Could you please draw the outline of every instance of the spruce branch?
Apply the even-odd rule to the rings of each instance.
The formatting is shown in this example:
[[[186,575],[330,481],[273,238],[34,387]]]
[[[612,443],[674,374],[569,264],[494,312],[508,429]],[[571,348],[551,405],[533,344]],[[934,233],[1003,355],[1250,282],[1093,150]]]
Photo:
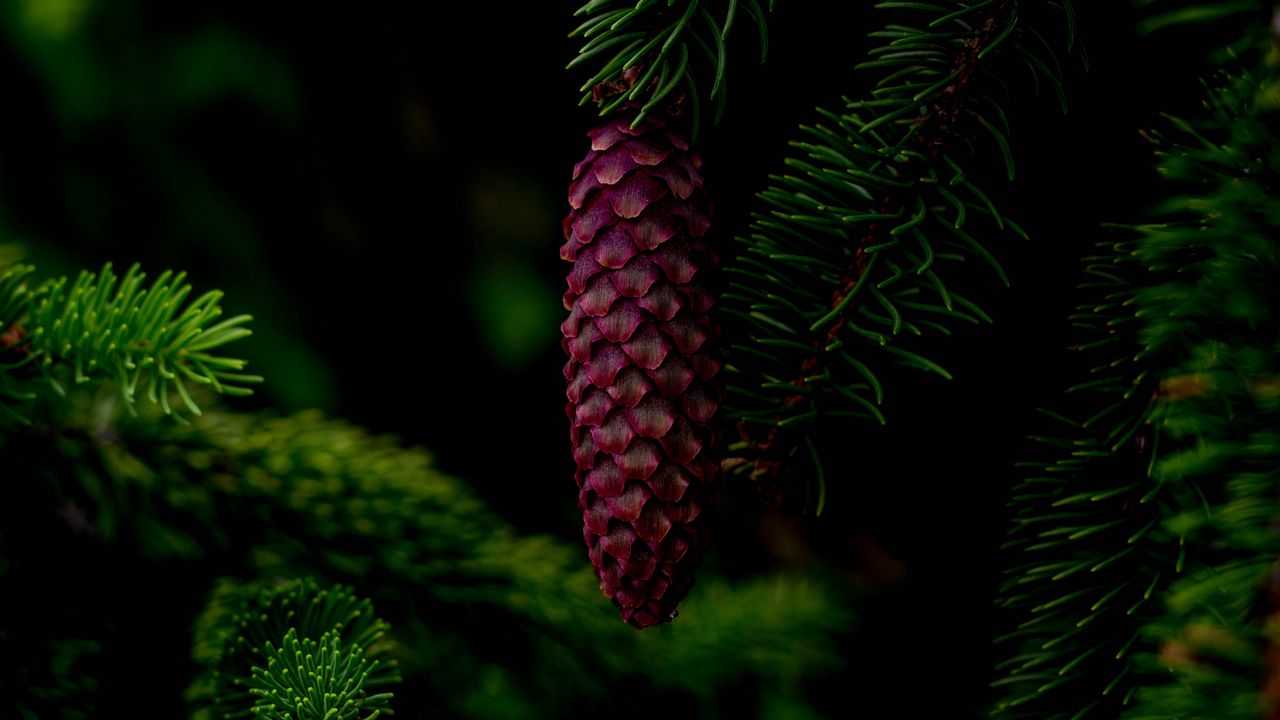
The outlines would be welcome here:
[[[94,540],[155,560],[200,562],[247,577],[272,578],[310,574],[322,582],[356,585],[394,625],[388,636],[395,642],[398,669],[417,689],[457,716],[555,718],[574,711],[568,704],[606,692],[677,691],[711,699],[744,679],[794,695],[796,687],[782,685],[782,676],[804,677],[839,664],[835,636],[850,624],[849,614],[835,590],[820,582],[777,576],[734,584],[713,580],[681,609],[699,633],[640,635],[620,623],[604,603],[579,547],[547,536],[522,534],[496,516],[465,483],[434,469],[429,453],[313,412],[280,418],[230,413],[210,408],[186,425],[163,422],[160,407],[140,406],[138,417],[112,416],[110,428],[98,425],[101,414],[90,405],[64,419],[55,438],[44,437],[42,427],[25,428],[22,442],[6,445],[7,461],[52,457],[51,442],[68,454],[39,476],[50,486],[49,500],[81,507]],[[226,619],[238,611],[241,583],[221,582],[195,632],[194,659],[207,670],[187,694],[197,708],[208,709],[214,697],[211,672],[220,662],[223,637],[246,636],[252,649],[268,636],[248,636]],[[484,648],[495,632],[533,655],[495,661]],[[708,657],[733,658],[715,670],[696,667]],[[281,619],[271,639],[277,650],[287,626]],[[743,643],[762,649],[759,654],[741,654]],[[242,662],[234,677],[249,678],[251,673]],[[785,673],[776,660],[788,656]]]
[[[1135,692],[1133,660],[1143,622],[1154,615],[1163,592],[1180,567],[1174,540],[1160,523],[1168,489],[1151,474],[1160,431],[1150,424],[1156,383],[1137,369],[1138,323],[1131,308],[1135,282],[1141,271],[1132,258],[1132,242],[1100,244],[1098,254],[1086,259],[1085,299],[1071,319],[1083,338],[1076,348],[1096,364],[1088,380],[1071,389],[1086,420],[1074,421],[1060,413],[1046,412],[1053,429],[1034,438],[1043,448],[1043,458],[1019,464],[1025,474],[1010,496],[1012,526],[1003,548],[1009,562],[996,603],[1007,612],[1012,629],[996,640],[1002,656],[994,685],[999,695],[992,718],[1099,718],[1114,718]]]
[[[185,409],[195,415],[201,414],[188,383],[228,395],[248,395],[248,386],[262,378],[242,373],[246,361],[217,354],[223,346],[252,334],[245,326],[252,319],[247,314],[221,320],[220,292],[213,290],[188,301],[192,291],[183,273],[164,272],[149,284],[136,264],[119,278],[108,263],[98,273],[81,272],[73,282],[65,277],[33,283],[31,266],[14,265],[0,275],[0,350],[0,393],[6,400],[2,406],[10,418],[27,421],[24,405],[50,390],[58,396],[66,396],[68,387],[102,377],[114,382],[127,406],[132,408],[140,394],[161,406],[166,414],[175,413],[171,392],[175,391]]]
[[[1276,638],[1271,604],[1280,540],[1274,529],[1280,506],[1276,467],[1280,467],[1280,396],[1275,388],[1280,372],[1280,298],[1274,280],[1280,270],[1280,249],[1276,242],[1280,213],[1280,158],[1275,140],[1280,134],[1280,56],[1273,36],[1256,71],[1218,78],[1206,104],[1210,116],[1201,121],[1174,121],[1176,140],[1161,154],[1160,169],[1177,192],[1155,210],[1159,221],[1145,226],[1137,258],[1168,279],[1142,289],[1136,297],[1145,345],[1176,361],[1160,367],[1161,398],[1156,417],[1170,438],[1154,469],[1158,480],[1169,485],[1176,500],[1163,524],[1186,548],[1186,573],[1169,590],[1163,614],[1144,629],[1152,648],[1143,658],[1150,675],[1129,718],[1169,716],[1255,717],[1264,706],[1269,717],[1280,711],[1276,696],[1267,694]]]
[[[1066,457],[1037,465],[1013,495],[1015,527],[1008,547],[1029,560],[1014,560],[1000,602],[1022,622],[1007,638],[996,716],[1147,719],[1177,717],[1254,718],[1275,712],[1274,576],[1280,545],[1273,526],[1280,509],[1275,467],[1280,466],[1280,402],[1272,389],[1279,370],[1280,324],[1274,280],[1280,258],[1274,240],[1280,212],[1274,193],[1280,165],[1276,151],[1278,77],[1274,45],[1257,73],[1215,78],[1204,117],[1194,121],[1169,118],[1174,130],[1160,141],[1159,170],[1170,196],[1151,212],[1151,222],[1132,229],[1133,239],[1106,248],[1089,266],[1095,300],[1075,316],[1091,335],[1082,347],[1114,355],[1080,388],[1092,396],[1087,444],[1068,437],[1053,440]]]
[[[699,87],[708,87],[707,98],[716,101],[716,120],[720,118],[726,101],[727,38],[739,15],[745,12],[757,27],[760,40],[760,59],[763,63],[769,46],[765,11],[758,0],[591,0],[574,14],[586,18],[570,35],[585,40],[577,56],[567,67],[584,66],[598,68],[582,86],[582,104],[596,102],[603,116],[629,103],[640,107],[632,125],[637,128],[649,113],[671,99],[685,95],[691,104],[694,128],[692,135],[696,136],[702,98]],[[701,85],[696,79],[705,59],[706,72]],[[775,0],[768,0],[768,10],[772,12]]]
[[[391,697],[390,693],[368,694],[365,689],[371,674],[379,669],[377,661],[368,659],[359,646],[342,646],[334,632],[326,632],[318,641],[307,638],[299,640],[297,630],[290,628],[278,650],[270,641],[265,649],[268,659],[267,668],[255,667],[250,691],[259,698],[253,709],[255,717],[265,720],[373,720],[383,713],[391,714],[385,707]]]
[[[1060,88],[1057,63],[1032,21],[1039,10],[1052,9],[1072,17],[1070,4],[991,0],[929,4],[886,2],[879,6],[915,17],[872,34],[884,41],[858,69],[880,76],[868,100],[847,100],[843,113],[820,110],[822,123],[800,128],[807,138],[793,143],[798,155],[787,160],[788,174],[772,175],[739,256],[726,267],[731,291],[724,295],[724,310],[743,325],[729,360],[740,376],[729,387],[729,409],[739,424],[741,462],[771,501],[791,493],[789,475],[804,449],[818,462],[810,430],[819,417],[851,416],[883,423],[884,388],[875,368],[889,362],[950,378],[944,367],[911,349],[906,335],[950,334],[950,323],[990,321],[984,312],[942,281],[947,269],[971,257],[989,264],[1002,283],[1008,280],[990,249],[991,237],[1007,233],[1025,236],[1020,227],[1005,217],[965,171],[962,164],[973,131],[990,137],[1009,178],[1014,174],[1008,123],[989,76],[1000,77],[1010,58],[1022,59],[1035,75]]]
[[[195,626],[194,656],[205,667],[206,677],[188,697],[210,705],[221,718],[256,717],[272,720],[369,720],[386,710],[391,693],[376,691],[400,681],[395,661],[387,658],[391,645],[385,634],[389,626],[375,615],[370,600],[357,598],[351,587],[339,586],[323,589],[312,579],[275,583],[241,583],[225,578],[216,585],[207,608]]]

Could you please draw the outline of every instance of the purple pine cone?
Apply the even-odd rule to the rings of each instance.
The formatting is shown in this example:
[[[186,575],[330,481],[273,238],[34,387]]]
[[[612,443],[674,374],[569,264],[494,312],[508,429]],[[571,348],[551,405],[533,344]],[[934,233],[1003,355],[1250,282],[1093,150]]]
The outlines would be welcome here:
[[[707,272],[718,260],[704,240],[711,221],[697,155],[665,118],[651,117],[632,129],[633,114],[623,113],[591,131],[591,152],[573,171],[561,258],[573,263],[563,301],[571,316],[562,324],[569,417],[586,544],[603,592],[619,606],[624,620],[638,629],[668,621],[693,584],[693,573],[708,545],[708,507],[719,472],[718,433],[712,424],[721,397],[715,378],[722,364],[713,348],[718,329],[708,314],[716,299],[704,286]]]

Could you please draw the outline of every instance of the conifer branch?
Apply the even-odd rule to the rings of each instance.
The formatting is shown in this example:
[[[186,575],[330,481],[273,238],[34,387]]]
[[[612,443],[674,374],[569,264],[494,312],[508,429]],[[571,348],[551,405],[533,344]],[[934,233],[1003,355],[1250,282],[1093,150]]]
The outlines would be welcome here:
[[[370,720],[385,710],[392,693],[381,691],[400,680],[394,660],[389,660],[390,642],[385,638],[388,625],[374,614],[370,600],[357,598],[350,587],[339,586],[322,590],[313,579],[276,584],[253,583],[242,584],[224,578],[215,588],[208,607],[196,625],[195,655],[207,674],[196,695],[222,718],[255,717],[276,720]]]
[[[649,113],[671,99],[685,95],[691,104],[696,137],[702,97],[699,88],[708,88],[706,98],[716,101],[716,120],[722,114],[726,100],[727,39],[740,14],[746,14],[756,25],[760,41],[760,59],[763,63],[768,49],[768,33],[764,9],[759,0],[591,0],[574,14],[586,18],[570,35],[585,40],[578,56],[567,67],[585,66],[599,69],[582,85],[582,104],[596,102],[603,116],[629,103],[641,108],[632,124],[637,127]],[[768,0],[768,10],[772,12],[775,0]],[[706,74],[695,71],[705,66]]]
[[[1175,143],[1161,138],[1160,173],[1172,191],[1132,239],[1104,253],[1108,266],[1091,265],[1091,273],[1106,284],[1105,300],[1082,314],[1094,334],[1086,345],[1118,354],[1099,380],[1081,386],[1093,391],[1134,387],[1132,403],[1094,402],[1092,430],[1107,430],[1092,445],[1056,440],[1071,456],[1039,467],[1078,471],[1031,475],[1015,492],[1010,548],[1039,560],[1012,567],[1000,601],[1023,621],[1010,637],[1010,657],[1001,666],[999,717],[1126,718],[1259,717],[1272,692],[1273,574],[1280,548],[1273,526],[1280,509],[1274,474],[1280,460],[1280,403],[1271,388],[1279,374],[1280,329],[1273,279],[1280,266],[1275,240],[1280,211],[1274,192],[1280,173],[1274,146],[1280,124],[1274,44],[1259,73],[1215,80],[1205,118],[1192,122],[1173,119]],[[1130,442],[1140,442],[1146,462],[1125,461]],[[1095,566],[1101,550],[1114,555]],[[1142,531],[1121,541],[1136,526]]]
[[[1099,245],[1097,253],[1085,260],[1084,300],[1070,319],[1082,338],[1074,349],[1088,357],[1093,367],[1087,380],[1070,389],[1078,421],[1059,413],[1046,413],[1053,430],[1034,438],[1043,448],[1043,459],[1021,463],[1025,478],[1014,488],[1009,504],[1013,523],[1003,548],[1009,563],[997,597],[1013,628],[996,640],[1004,658],[997,665],[998,700],[991,717],[1008,720],[1038,718],[1114,718],[1135,692],[1133,657],[1138,650],[1142,623],[1153,615],[1180,563],[1161,520],[1168,488],[1151,475],[1161,431],[1151,423],[1157,384],[1138,360],[1140,323],[1133,311],[1134,296],[1145,272],[1133,258],[1134,242],[1125,240]]]
[[[242,373],[246,361],[216,354],[223,346],[250,335],[248,314],[221,320],[220,292],[214,290],[188,301],[192,290],[183,273],[164,272],[148,285],[136,264],[118,278],[108,263],[99,273],[83,272],[73,281],[64,277],[33,284],[31,266],[14,265],[0,275],[0,394],[7,419],[27,420],[24,405],[48,392],[65,397],[68,387],[102,377],[115,383],[128,408],[142,395],[169,414],[175,411],[174,391],[185,409],[195,415],[201,414],[190,389],[201,386],[226,395],[250,395],[249,386],[262,378]]]
[[[455,715],[470,716],[475,704],[493,702],[494,682],[501,686],[501,700],[523,717],[561,717],[573,712],[566,702],[608,690],[664,689],[708,697],[745,678],[762,685],[778,682],[777,656],[788,657],[787,673],[806,675],[839,662],[834,638],[851,620],[835,591],[820,583],[778,576],[745,583],[706,582],[682,607],[682,616],[702,631],[641,636],[618,621],[601,597],[580,548],[548,536],[521,534],[489,510],[468,485],[435,469],[429,454],[313,412],[287,417],[264,417],[209,409],[186,425],[163,422],[160,407],[140,406],[138,418],[107,413],[85,402],[112,402],[98,394],[76,398],[78,411],[60,420],[56,438],[45,437],[43,425],[22,429],[22,440],[6,445],[6,461],[20,466],[34,458],[58,458],[42,468],[34,487],[48,485],[48,500],[76,508],[93,540],[156,561],[202,562],[249,577],[315,576],[323,581],[356,585],[394,625],[393,640],[414,653],[396,653],[400,671],[416,688]],[[221,629],[235,627],[210,611],[197,625],[195,660],[210,670],[218,665]],[[533,668],[485,657],[481,638],[498,628],[513,647],[529,648],[539,658]],[[215,697],[208,672],[190,689],[188,697],[205,708]],[[209,602],[210,608],[238,609],[239,585],[229,584]],[[734,660],[713,670],[689,667],[711,656]],[[762,649],[759,655],[740,653],[743,644]],[[242,663],[236,677],[252,676]]]
[[[298,639],[297,629],[290,628],[279,649],[268,641],[265,650],[268,660],[266,669],[255,666],[251,690],[259,699],[253,708],[255,717],[265,720],[373,720],[386,711],[384,707],[391,697],[390,693],[368,694],[365,689],[371,673],[377,670],[377,661],[370,661],[358,646],[348,647],[340,645],[337,635],[331,631],[323,634],[319,640]]]
[[[881,75],[869,100],[847,101],[844,113],[820,110],[825,123],[801,129],[809,139],[792,144],[802,154],[787,161],[791,174],[772,176],[741,253],[726,269],[731,281],[723,308],[744,326],[730,352],[733,369],[741,373],[728,401],[743,440],[735,447],[769,499],[776,501],[791,491],[783,470],[797,463],[797,449],[814,444],[807,432],[817,418],[846,415],[883,422],[883,387],[874,367],[887,362],[951,377],[942,366],[909,349],[903,336],[950,332],[947,322],[990,320],[982,310],[947,286],[940,277],[948,266],[974,257],[985,261],[1006,284],[1005,274],[988,247],[990,234],[1023,234],[1018,225],[1004,217],[961,167],[964,147],[975,130],[991,138],[1010,179],[1013,173],[1008,122],[983,74],[997,74],[1009,57],[1023,58],[1034,73],[1060,88],[1055,62],[1027,16],[1049,7],[1071,15],[1070,5],[990,0],[934,4],[885,2],[878,6],[916,14],[913,23],[889,25],[872,36],[886,40],[859,69]]]
[[[1145,226],[1136,257],[1167,280],[1142,289],[1136,297],[1146,345],[1174,361],[1160,367],[1161,400],[1156,418],[1169,432],[1168,448],[1155,465],[1156,478],[1170,487],[1174,502],[1163,523],[1186,549],[1186,573],[1169,590],[1163,614],[1145,627],[1144,637],[1155,646],[1143,658],[1152,674],[1138,696],[1139,704],[1127,717],[1185,716],[1254,717],[1267,700],[1266,664],[1275,630],[1266,624],[1275,609],[1268,606],[1280,544],[1274,527],[1280,508],[1276,469],[1280,463],[1280,300],[1274,280],[1280,270],[1280,202],[1274,190],[1280,185],[1280,159],[1275,138],[1280,137],[1280,61],[1274,36],[1257,71],[1220,79],[1207,104],[1211,116],[1198,122],[1174,120],[1178,141],[1161,154],[1160,169],[1179,191],[1157,209],[1159,223]]]

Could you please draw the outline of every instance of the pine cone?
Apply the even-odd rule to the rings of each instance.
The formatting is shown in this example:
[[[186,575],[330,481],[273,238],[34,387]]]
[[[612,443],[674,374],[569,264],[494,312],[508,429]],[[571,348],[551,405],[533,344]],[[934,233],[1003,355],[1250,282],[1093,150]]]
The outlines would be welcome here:
[[[568,195],[572,210],[564,222],[563,259],[574,263],[563,302],[571,314],[562,326],[569,419],[586,543],[603,592],[619,606],[624,620],[638,629],[668,621],[693,584],[693,573],[708,545],[708,506],[720,466],[715,454],[720,435],[711,424],[721,396],[713,380],[722,365],[713,347],[718,329],[708,315],[716,299],[703,285],[717,258],[703,240],[711,223],[697,157],[667,118],[651,117],[632,129],[632,113],[622,113],[590,132],[592,151],[575,168]]]

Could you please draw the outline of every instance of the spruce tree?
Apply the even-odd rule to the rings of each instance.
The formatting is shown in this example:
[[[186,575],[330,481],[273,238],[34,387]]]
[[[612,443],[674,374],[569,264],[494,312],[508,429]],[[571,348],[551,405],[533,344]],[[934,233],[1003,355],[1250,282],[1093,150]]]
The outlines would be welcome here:
[[[87,237],[120,201],[157,206],[155,228],[236,235],[248,217],[191,173],[190,127],[233,120],[244,99],[285,125],[309,114],[288,101],[290,68],[219,21],[179,43],[157,42],[146,29],[175,19],[143,2],[98,7],[17,2],[0,11],[6,47],[48,88],[49,130],[0,145],[3,198],[0,267],[0,523],[0,717],[162,716],[291,718],[652,716],[805,718],[884,707],[996,718],[1266,718],[1279,716],[1277,490],[1276,151],[1280,50],[1273,7],[1258,0],[1140,0],[1122,10],[1061,0],[890,1],[841,13],[757,0],[592,0],[557,22],[569,39],[550,82],[580,94],[563,186],[541,189],[568,200],[537,237],[560,235],[562,378],[544,372],[532,384],[564,384],[559,451],[517,453],[561,412],[558,401],[535,413],[496,368],[463,350],[456,332],[475,312],[508,363],[522,342],[515,318],[538,318],[532,344],[551,347],[556,321],[511,307],[556,296],[488,278],[462,307],[448,294],[466,261],[432,252],[425,270],[301,253],[289,263],[376,268],[376,283],[328,277],[331,307],[359,307],[357,324],[323,322],[334,362],[392,376],[398,393],[362,426],[290,404],[292,320],[258,278],[223,293],[202,290],[201,251],[242,271],[254,254],[229,237],[192,255],[192,272],[62,271],[88,262],[41,241],[68,231],[21,209],[53,185],[24,163],[23,146],[52,138],[106,155],[119,138],[165,186],[148,192],[70,171],[66,202]],[[1156,162],[1132,197],[1106,199],[1122,212],[1054,253],[1084,258],[1068,340],[1040,307],[1019,313],[1005,287],[1041,282],[1019,258],[1072,213],[1054,182],[1093,182],[1108,169],[1045,168],[1043,124],[1104,83],[1088,60],[1098,35],[1179,53],[1168,72],[1205,77],[1201,107],[1162,97],[1176,111],[1142,133]],[[787,138],[732,129],[766,122],[750,81],[778,57],[778,39],[807,35],[847,41],[847,66],[811,68],[825,94]],[[1044,408],[1026,450],[996,441],[940,461],[945,478],[912,476],[912,457],[955,446],[913,431],[993,422],[962,396]],[[533,104],[552,97],[520,79],[486,77],[468,98],[504,129],[483,144],[542,152]],[[1071,388],[1066,399],[1033,396],[1022,377],[971,389],[995,332],[1038,344],[1070,343],[1076,360],[1037,362],[1038,382]],[[1007,507],[942,504],[941,484],[986,483],[965,473],[995,464],[1016,468]],[[520,210],[490,177],[472,188],[495,223]],[[409,93],[403,122],[426,141],[394,153],[432,152],[429,115]],[[412,276],[423,299],[408,310],[372,291]],[[1009,521],[1005,545],[971,558],[988,525]],[[901,541],[915,533],[950,574],[930,571]],[[929,524],[948,514],[973,538],[953,543]],[[456,176],[425,192],[434,211],[447,208]],[[487,5],[462,17],[507,38]],[[480,438],[459,463],[448,445],[465,432]],[[385,428],[441,447],[441,456],[386,434]],[[962,611],[993,601],[995,622]],[[751,541],[791,559],[773,563]]]

